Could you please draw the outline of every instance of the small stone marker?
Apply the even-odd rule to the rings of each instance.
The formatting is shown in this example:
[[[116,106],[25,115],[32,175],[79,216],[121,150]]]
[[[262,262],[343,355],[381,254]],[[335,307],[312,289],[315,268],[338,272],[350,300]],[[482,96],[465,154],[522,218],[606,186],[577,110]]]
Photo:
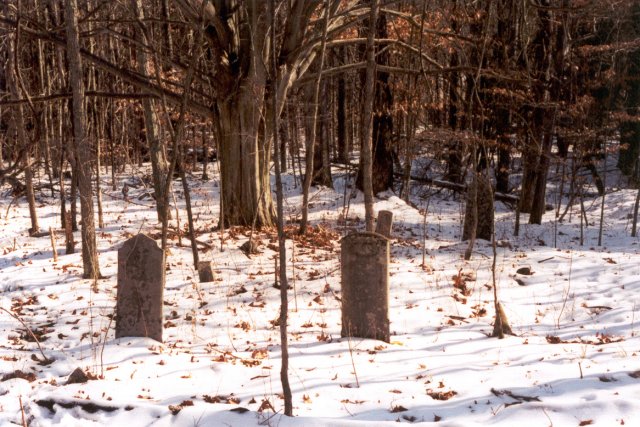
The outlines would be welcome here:
[[[367,232],[368,233],[353,233],[343,238],[341,242],[342,319],[342,337],[348,336],[375,339],[390,342],[390,337],[388,311],[388,291],[389,285],[388,272],[390,247],[388,239],[380,234]]]
[[[215,276],[213,270],[213,265],[212,261],[198,261],[198,270],[199,280],[201,283],[210,282],[214,282]]]
[[[80,368],[78,367],[70,374],[65,384],[67,385],[72,384],[80,384],[88,382],[89,378],[85,372]]]
[[[125,242],[118,252],[118,280],[116,314],[116,338],[123,337],[147,337],[162,342],[163,324],[163,293],[165,281],[164,264],[164,253],[154,240],[143,234],[138,234]]]
[[[391,238],[392,234],[393,215],[393,211],[382,210],[378,212],[375,232],[384,236],[387,238]]]

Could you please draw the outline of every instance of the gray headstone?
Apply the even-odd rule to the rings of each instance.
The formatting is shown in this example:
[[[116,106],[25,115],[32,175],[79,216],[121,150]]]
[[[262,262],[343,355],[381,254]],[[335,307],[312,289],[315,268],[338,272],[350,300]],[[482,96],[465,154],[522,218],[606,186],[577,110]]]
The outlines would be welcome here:
[[[393,215],[393,211],[384,210],[380,210],[378,214],[376,225],[376,233],[380,234],[388,238],[391,238],[392,234]]]
[[[202,283],[215,281],[215,277],[213,269],[213,265],[212,261],[198,261],[198,269],[199,281]]]
[[[389,285],[388,271],[390,250],[389,241],[386,237],[376,233],[352,233],[341,240],[342,317],[342,336],[370,338],[389,342],[390,337],[388,311]]]
[[[118,252],[118,280],[116,314],[116,338],[123,337],[147,337],[162,342],[163,324],[163,293],[165,281],[164,262],[164,253],[154,240],[143,234],[138,234],[125,242]]]

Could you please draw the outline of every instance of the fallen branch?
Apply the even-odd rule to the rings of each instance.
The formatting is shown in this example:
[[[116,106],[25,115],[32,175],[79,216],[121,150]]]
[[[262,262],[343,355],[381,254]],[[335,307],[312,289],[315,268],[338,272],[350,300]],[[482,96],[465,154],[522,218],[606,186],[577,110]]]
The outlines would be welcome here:
[[[498,397],[505,395],[512,398],[516,400],[520,403],[525,402],[530,402],[534,401],[541,402],[540,398],[536,396],[530,396],[520,395],[516,394],[511,391],[506,389],[504,390],[499,390],[491,387],[491,393]]]

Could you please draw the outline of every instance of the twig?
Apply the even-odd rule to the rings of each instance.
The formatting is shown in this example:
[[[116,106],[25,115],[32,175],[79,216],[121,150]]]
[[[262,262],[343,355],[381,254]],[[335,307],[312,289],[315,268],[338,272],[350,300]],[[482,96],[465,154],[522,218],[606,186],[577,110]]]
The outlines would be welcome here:
[[[24,407],[22,401],[22,397],[20,394],[19,399],[20,408],[21,412],[22,424],[23,427],[27,427],[27,423],[26,423]]]
[[[353,351],[351,339],[351,334],[349,330],[349,336],[347,337],[350,356],[351,361],[356,382],[356,386],[360,389],[360,386],[356,368],[354,361],[353,355]]]
[[[36,343],[45,363],[47,363],[51,362],[51,359],[47,358],[44,353],[40,343],[39,341],[31,329],[20,317],[8,310],[3,307],[0,307],[0,309],[8,314],[13,318],[21,323],[23,326],[28,332],[34,340]]]
[[[115,311],[110,318],[102,343],[102,345],[100,353],[100,361],[101,373],[100,378],[104,380],[104,357],[103,359],[108,333],[111,327],[113,320],[115,317]]]

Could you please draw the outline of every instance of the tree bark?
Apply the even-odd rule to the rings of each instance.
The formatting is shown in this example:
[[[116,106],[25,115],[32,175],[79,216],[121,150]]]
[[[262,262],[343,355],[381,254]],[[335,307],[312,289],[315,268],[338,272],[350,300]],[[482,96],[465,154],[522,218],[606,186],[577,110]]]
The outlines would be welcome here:
[[[69,79],[73,97],[73,146],[77,162],[75,170],[78,176],[82,221],[82,227],[81,231],[82,243],[83,277],[97,280],[100,276],[95,229],[93,205],[91,159],[91,153],[89,143],[86,137],[86,114],[84,102],[83,72],[79,41],[77,17],[77,0],[67,0],[65,8],[66,31],[67,37],[67,55],[69,67]]]
[[[270,154],[265,151],[265,142],[259,131],[263,112],[262,103],[265,87],[265,74],[261,72],[247,78],[228,99],[216,101],[216,137],[220,144],[219,162],[221,171],[221,191],[224,202],[223,206],[225,225],[240,225],[251,226],[255,223],[258,227],[273,225],[275,216],[270,188],[270,176],[269,172]]]

